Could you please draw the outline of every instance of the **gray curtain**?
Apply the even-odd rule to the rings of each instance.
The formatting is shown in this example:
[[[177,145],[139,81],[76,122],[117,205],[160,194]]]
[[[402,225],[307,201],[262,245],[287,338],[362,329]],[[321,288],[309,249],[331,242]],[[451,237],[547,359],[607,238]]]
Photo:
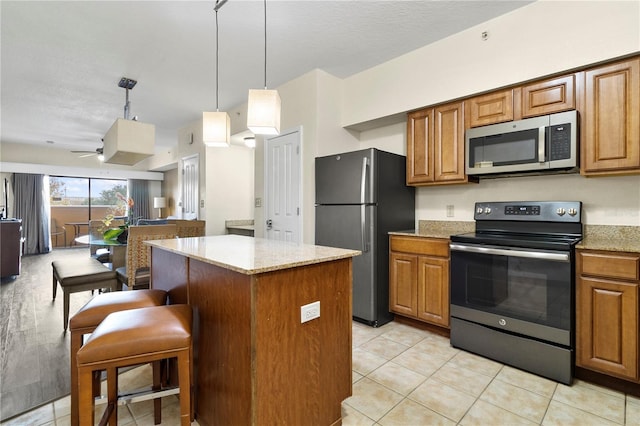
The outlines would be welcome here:
[[[15,173],[12,178],[14,191],[15,217],[22,219],[23,235],[25,239],[24,248],[24,254],[30,254],[47,253],[51,251],[51,245],[49,209],[48,186],[44,182],[49,180],[43,175]]]
[[[137,220],[141,218],[151,218],[151,212],[149,200],[149,195],[148,184],[146,180],[129,179],[128,182],[129,197],[133,198],[134,204],[133,210],[134,212],[134,223],[137,223]]]

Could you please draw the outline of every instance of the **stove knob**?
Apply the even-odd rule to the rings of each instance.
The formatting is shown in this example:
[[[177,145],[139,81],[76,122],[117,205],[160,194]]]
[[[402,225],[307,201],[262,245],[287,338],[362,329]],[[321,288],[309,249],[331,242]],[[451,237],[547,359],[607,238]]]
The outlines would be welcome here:
[[[561,216],[563,216],[566,212],[564,208],[558,208],[557,210],[556,208],[556,213]]]
[[[490,214],[491,212],[491,208],[489,207],[485,207],[484,212],[486,214]]]
[[[476,212],[478,214],[482,214],[483,212],[483,208],[481,207],[477,207]]]
[[[571,208],[568,210],[568,214],[571,216],[575,216],[577,213],[577,209],[573,208]]]

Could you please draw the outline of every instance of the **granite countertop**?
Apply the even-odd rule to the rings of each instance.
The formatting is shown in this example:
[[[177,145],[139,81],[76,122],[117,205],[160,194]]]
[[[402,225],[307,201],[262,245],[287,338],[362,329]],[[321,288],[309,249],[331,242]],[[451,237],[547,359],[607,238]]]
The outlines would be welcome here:
[[[628,252],[640,252],[640,226],[593,225],[585,225],[583,229],[584,235],[584,239],[575,247],[581,249],[613,251]]]
[[[254,222],[255,221],[251,219],[249,220],[226,220],[225,223],[225,228],[230,229],[234,229],[253,230],[255,229]]]
[[[583,225],[584,239],[575,247],[582,249],[628,252],[640,252],[640,226],[595,225]],[[390,235],[402,235],[420,237],[449,239],[451,235],[461,234],[475,231],[475,222],[461,221],[441,221],[419,220],[419,229],[389,232]]]
[[[418,230],[410,230],[389,232],[390,235],[401,235],[421,237],[432,238],[440,238],[449,239],[451,235],[473,232],[475,229],[475,222],[451,221],[439,221],[419,220],[419,226]]]
[[[193,238],[147,241],[146,244],[188,257],[241,273],[249,275],[319,263],[348,258],[361,254],[361,251],[286,242],[236,235],[219,235]]]

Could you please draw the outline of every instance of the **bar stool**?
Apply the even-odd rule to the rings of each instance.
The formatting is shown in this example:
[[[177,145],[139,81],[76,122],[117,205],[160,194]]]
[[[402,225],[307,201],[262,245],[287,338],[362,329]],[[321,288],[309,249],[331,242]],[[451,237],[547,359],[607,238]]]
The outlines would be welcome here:
[[[84,335],[92,333],[95,329],[104,319],[108,315],[115,312],[132,309],[166,305],[167,293],[162,290],[138,290],[134,291],[111,292],[98,295],[87,302],[69,321],[70,337],[71,405],[71,418],[73,426],[78,426],[78,390],[77,353],[82,345]],[[160,423],[160,399],[154,401],[156,418],[156,423]],[[94,396],[99,395],[99,373],[94,379]]]
[[[87,341],[77,353],[79,418],[80,425],[94,425],[93,375],[97,371],[107,370],[107,383],[108,405],[99,424],[115,425],[117,420],[118,388],[118,368],[158,361],[170,358],[177,358],[178,381],[180,405],[180,418],[182,426],[189,426],[191,421],[191,380],[192,358],[192,308],[188,305],[167,305],[127,310],[111,313],[98,325]],[[162,392],[157,396],[165,396]]]

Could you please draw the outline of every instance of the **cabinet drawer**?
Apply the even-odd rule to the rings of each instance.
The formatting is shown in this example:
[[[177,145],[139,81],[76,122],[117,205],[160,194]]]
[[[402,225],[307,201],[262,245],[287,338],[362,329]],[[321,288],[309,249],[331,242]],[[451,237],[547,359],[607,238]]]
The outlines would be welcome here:
[[[579,251],[578,254],[581,265],[581,269],[580,274],[585,275],[634,280],[640,280],[640,254],[618,254],[598,252]]]
[[[390,239],[390,250],[396,252],[402,252],[422,255],[426,255],[440,257],[449,257],[449,240],[445,239],[421,237],[412,237],[392,236]]]

